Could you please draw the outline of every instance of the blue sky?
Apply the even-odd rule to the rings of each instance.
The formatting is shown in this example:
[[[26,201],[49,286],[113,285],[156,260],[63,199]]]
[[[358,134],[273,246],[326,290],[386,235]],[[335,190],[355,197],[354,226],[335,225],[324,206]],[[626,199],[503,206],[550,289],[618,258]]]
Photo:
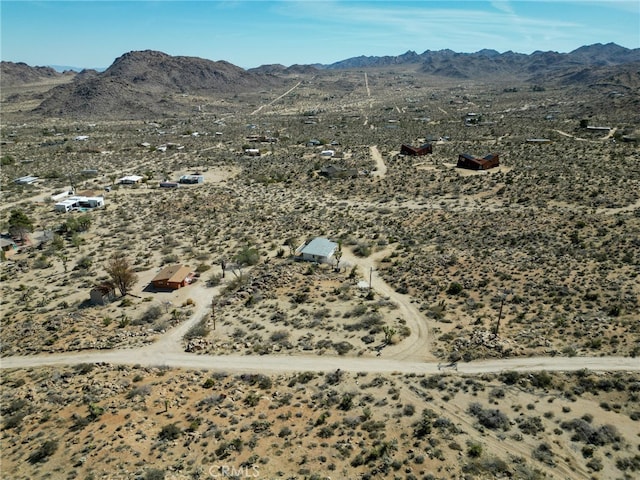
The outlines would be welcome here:
[[[212,60],[225,60],[244,68],[274,63],[284,64],[329,63],[360,55],[398,55],[412,49],[418,53],[448,48],[458,52],[474,52],[484,48],[529,53],[536,50],[567,52],[586,44],[614,42],[628,48],[640,48],[640,0],[624,1],[559,1],[417,1],[332,1],[310,0],[287,1],[235,0],[205,1],[116,1],[100,0],[56,1],[0,0],[1,37],[0,54],[2,60],[26,63],[30,65],[63,65],[81,67],[107,67],[119,56],[129,51],[151,49],[174,55],[196,56]]]

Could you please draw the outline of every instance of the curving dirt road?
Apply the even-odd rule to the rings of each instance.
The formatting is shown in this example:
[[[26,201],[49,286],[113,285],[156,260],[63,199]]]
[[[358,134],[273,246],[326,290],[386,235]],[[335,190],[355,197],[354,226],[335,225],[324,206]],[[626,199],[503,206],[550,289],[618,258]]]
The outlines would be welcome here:
[[[381,356],[402,360],[421,361],[427,360],[436,361],[435,357],[430,353],[427,321],[408,295],[400,294],[376,274],[376,262],[390,253],[389,249],[381,250],[366,258],[356,257],[349,249],[344,249],[342,260],[351,265],[358,265],[362,277],[368,281],[371,277],[371,286],[373,291],[380,296],[386,297],[398,305],[399,316],[406,321],[406,325],[411,331],[410,335],[396,345],[391,345],[381,350]]]

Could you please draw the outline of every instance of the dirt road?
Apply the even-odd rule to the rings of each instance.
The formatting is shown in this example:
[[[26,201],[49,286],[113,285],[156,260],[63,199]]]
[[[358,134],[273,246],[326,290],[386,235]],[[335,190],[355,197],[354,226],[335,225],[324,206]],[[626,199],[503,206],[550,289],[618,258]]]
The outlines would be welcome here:
[[[428,360],[435,361],[435,357],[430,353],[427,321],[408,295],[400,294],[376,274],[376,263],[390,253],[389,249],[381,250],[366,258],[356,257],[349,249],[344,249],[342,258],[343,262],[358,266],[361,277],[368,282],[371,278],[371,286],[375,294],[389,299],[398,306],[397,315],[406,321],[406,325],[411,331],[409,336],[396,345],[391,345],[381,350],[381,356],[385,358],[391,358],[402,360],[423,361]]]
[[[195,299],[196,307],[190,319],[163,335],[157,342],[142,347],[112,350],[98,350],[69,353],[6,357],[0,359],[0,369],[20,369],[47,366],[74,365],[84,363],[99,363],[171,367],[228,371],[247,371],[271,373],[306,371],[329,371],[337,369],[353,372],[392,373],[434,373],[456,371],[461,373],[477,375],[508,370],[521,371],[573,371],[583,369],[595,371],[640,371],[640,359],[624,357],[556,357],[496,359],[449,365],[440,364],[429,352],[427,320],[408,296],[397,292],[375,273],[376,262],[388,254],[389,250],[382,250],[366,258],[357,257],[346,248],[343,253],[342,261],[359,267],[361,276],[371,281],[372,288],[377,295],[387,297],[398,305],[397,314],[405,320],[412,333],[401,342],[383,349],[380,358],[302,355],[227,355],[219,356],[185,353],[182,348],[182,338],[186,332],[209,312],[211,299],[218,294],[221,287],[209,288],[202,284],[194,285],[190,295]]]
[[[298,83],[293,86],[293,87],[282,94],[270,102],[266,104],[260,106],[255,110],[250,113],[250,115],[254,115],[262,110],[264,107],[273,105],[273,104],[293,91],[299,86],[300,86],[302,82],[300,80]]]
[[[321,372],[339,369],[350,372],[391,373],[420,373],[435,374],[451,371],[436,362],[407,361],[381,358],[345,357],[338,356],[278,355],[238,355],[220,356],[200,355],[181,352],[163,352],[152,349],[140,348],[104,351],[97,351],[16,357],[4,357],[1,362],[1,369],[20,369],[47,366],[74,365],[85,363],[101,363],[152,366],[157,366],[225,371],[246,371],[272,373],[311,371]],[[584,369],[595,371],[640,371],[640,359],[625,357],[550,357],[548,358],[521,358],[488,360],[457,364],[457,372],[475,375],[505,371],[574,371]]]
[[[370,153],[372,158],[376,163],[376,169],[373,173],[373,176],[377,177],[382,178],[386,175],[387,171],[387,167],[383,159],[383,158],[378,149],[376,145],[370,147]]]

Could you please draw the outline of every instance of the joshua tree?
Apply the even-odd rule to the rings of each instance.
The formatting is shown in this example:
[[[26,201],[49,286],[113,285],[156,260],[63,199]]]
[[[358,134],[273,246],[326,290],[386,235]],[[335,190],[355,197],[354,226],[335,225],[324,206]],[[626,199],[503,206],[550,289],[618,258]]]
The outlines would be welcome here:
[[[335,270],[338,271],[339,271],[339,266],[340,260],[342,256],[342,243],[340,240],[338,243],[338,247],[334,254],[334,256],[336,259],[336,263]]]
[[[290,255],[292,256],[295,254],[295,250],[297,246],[298,241],[296,237],[290,237],[285,241],[285,245],[289,247],[290,251]]]
[[[118,288],[122,296],[125,296],[137,280],[137,276],[133,270],[127,258],[121,253],[116,253],[111,258],[106,268],[106,271],[110,276],[114,285]]]
[[[385,336],[385,343],[388,344],[391,342],[393,336],[397,333],[395,329],[391,327],[385,325],[382,330]]]

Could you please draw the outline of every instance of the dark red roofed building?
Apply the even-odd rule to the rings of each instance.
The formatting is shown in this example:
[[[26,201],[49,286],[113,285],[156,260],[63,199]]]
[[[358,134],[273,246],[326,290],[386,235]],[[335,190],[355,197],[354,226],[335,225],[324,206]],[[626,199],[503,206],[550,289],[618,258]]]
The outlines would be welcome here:
[[[414,147],[410,145],[402,144],[400,154],[404,155],[415,156],[420,156],[432,153],[432,146],[430,143],[426,143],[419,147]]]
[[[477,158],[467,153],[459,154],[457,165],[458,168],[464,168],[474,170],[486,170],[500,166],[499,165],[499,159],[498,154],[489,154],[483,158]]]

